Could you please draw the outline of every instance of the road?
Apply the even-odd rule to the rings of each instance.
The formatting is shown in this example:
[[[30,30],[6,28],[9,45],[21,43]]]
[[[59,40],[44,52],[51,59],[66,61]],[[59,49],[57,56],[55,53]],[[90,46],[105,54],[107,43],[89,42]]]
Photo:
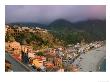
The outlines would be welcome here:
[[[31,71],[27,68],[29,67],[26,67],[22,64],[17,61],[11,56],[7,53],[5,53],[5,59],[9,61],[12,65],[12,68],[14,72],[24,72]]]

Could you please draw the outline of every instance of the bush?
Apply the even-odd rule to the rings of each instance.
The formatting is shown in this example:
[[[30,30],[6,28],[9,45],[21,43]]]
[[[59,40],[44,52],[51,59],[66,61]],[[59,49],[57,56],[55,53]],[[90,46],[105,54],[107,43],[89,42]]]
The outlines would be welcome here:
[[[8,33],[5,37],[6,42],[10,41],[11,42],[15,41],[15,39],[12,35],[8,35]]]
[[[37,52],[36,55],[40,56],[44,56],[44,53],[42,52]]]

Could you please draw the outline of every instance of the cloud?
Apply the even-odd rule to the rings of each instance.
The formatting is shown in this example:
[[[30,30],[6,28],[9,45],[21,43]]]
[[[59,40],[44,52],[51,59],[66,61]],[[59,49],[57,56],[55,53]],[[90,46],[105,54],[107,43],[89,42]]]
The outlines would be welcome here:
[[[32,22],[43,23],[45,24],[50,23],[55,20],[58,19],[64,19],[68,20],[72,22],[84,20],[89,19],[105,19],[106,17],[106,6],[104,5],[61,5],[63,6],[57,5],[6,5],[5,9],[6,9],[5,11],[6,23],[17,22]]]

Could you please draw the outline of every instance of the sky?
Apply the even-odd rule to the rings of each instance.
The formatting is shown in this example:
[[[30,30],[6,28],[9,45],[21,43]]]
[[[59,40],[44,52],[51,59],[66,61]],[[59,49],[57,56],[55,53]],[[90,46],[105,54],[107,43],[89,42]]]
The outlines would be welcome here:
[[[54,21],[58,19],[63,19],[67,20],[71,22],[83,21],[85,20],[96,19],[100,19],[102,20],[106,18],[106,6],[104,5],[6,5],[5,8],[5,22],[7,23],[22,22],[31,22],[43,24],[49,24]]]

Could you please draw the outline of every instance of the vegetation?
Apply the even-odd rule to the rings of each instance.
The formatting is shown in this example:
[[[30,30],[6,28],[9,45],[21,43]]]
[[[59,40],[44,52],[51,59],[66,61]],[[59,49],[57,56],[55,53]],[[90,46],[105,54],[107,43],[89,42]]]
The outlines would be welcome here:
[[[70,44],[74,44],[78,42],[81,42],[83,40],[86,42],[88,42],[100,40],[105,40],[106,38],[106,21],[104,20],[105,21],[97,20],[93,20],[89,21],[91,20],[76,23],[72,23],[68,21],[64,20],[58,20],[54,21],[53,23],[51,23],[49,28],[47,29],[50,29],[52,34],[55,36],[53,37],[56,37],[61,40],[63,40],[65,45]]]
[[[34,50],[43,48],[52,47],[57,46],[55,45],[60,45],[60,42],[57,38],[53,37],[54,36],[50,33],[49,32],[45,33],[41,32],[43,31],[39,31],[35,33],[31,32],[26,32],[24,31],[16,35],[11,34],[13,33],[8,34],[8,32],[5,37],[7,38],[5,38],[7,42],[8,41],[16,41],[21,43],[19,44],[25,45],[23,44],[27,45],[31,45],[32,46]]]
[[[16,40],[16,41],[21,43],[22,44],[28,44],[34,47],[32,48],[35,49],[35,50],[41,48],[50,47],[61,46],[65,46],[69,44],[76,44],[78,42],[80,43],[82,41],[88,42],[100,40],[105,40],[106,38],[106,21],[104,20],[91,20],[85,21],[74,23],[72,23],[68,21],[61,19],[59,20],[57,20],[53,22],[47,27],[45,28],[49,30],[48,31],[47,33],[40,32],[40,31],[35,33],[29,32],[23,32],[19,33],[19,35],[14,37],[10,34],[6,34],[6,36],[5,40],[8,41],[12,41]],[[19,24],[23,26],[25,25],[28,26],[28,23],[24,24]],[[34,23],[29,24],[32,25],[34,25]],[[37,23],[35,26],[38,25]],[[44,28],[43,26],[42,28]]]
[[[6,43],[7,42],[10,41],[11,42],[15,41],[15,39],[11,34],[7,34],[5,38]]]
[[[44,53],[42,52],[38,52],[34,55],[43,56],[44,56]]]

